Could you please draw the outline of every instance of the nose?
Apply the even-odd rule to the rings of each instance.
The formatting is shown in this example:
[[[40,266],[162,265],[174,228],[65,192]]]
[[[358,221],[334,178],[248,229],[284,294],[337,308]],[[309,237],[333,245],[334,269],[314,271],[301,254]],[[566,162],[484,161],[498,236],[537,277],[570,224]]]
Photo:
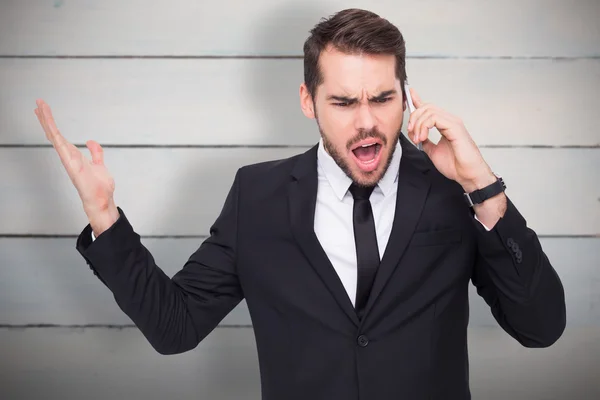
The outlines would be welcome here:
[[[369,103],[365,104],[364,103],[359,105],[357,109],[357,113],[355,123],[355,128],[358,130],[362,129],[368,131],[372,129],[375,125],[375,119],[372,113],[371,107],[370,107]]]

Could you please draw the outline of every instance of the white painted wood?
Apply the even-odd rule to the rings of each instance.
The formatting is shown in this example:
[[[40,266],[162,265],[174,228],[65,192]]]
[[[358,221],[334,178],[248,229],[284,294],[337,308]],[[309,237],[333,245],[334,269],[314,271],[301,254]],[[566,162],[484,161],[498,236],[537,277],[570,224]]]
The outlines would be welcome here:
[[[60,0],[4,0],[0,2],[0,55],[97,56],[101,59],[0,59],[0,144],[46,144],[33,110],[36,97],[49,101],[63,134],[78,144],[93,138],[102,144],[165,145],[311,145],[319,139],[314,122],[303,117],[298,105],[298,87],[302,79],[301,59],[107,59],[102,56],[300,56],[308,31],[320,18],[348,6],[370,8],[398,25],[407,39],[409,81],[425,98],[462,117],[480,146],[600,146],[596,117],[600,100],[600,3],[596,0],[421,1],[393,0],[328,1],[255,0],[250,8],[240,0],[200,2],[190,0],[77,2]],[[600,329],[600,277],[597,265],[600,258],[600,158],[597,149],[483,149],[483,154],[494,170],[505,176],[510,196],[538,235],[597,235],[593,238],[543,238],[542,244],[558,272],[566,289],[568,326],[562,338],[549,349],[525,349],[499,328],[472,286],[469,343],[473,399],[600,399]],[[157,398],[260,399],[260,386],[254,338],[251,328],[218,328],[194,351],[171,357],[158,356],[137,329],[3,329],[0,337],[0,398],[90,399]],[[117,182],[116,200],[141,235],[205,235],[220,209],[238,166],[293,155],[305,149],[138,149],[106,149],[106,161]],[[75,239],[0,238],[0,324],[131,324],[75,249]],[[78,234],[87,222],[75,191],[52,149],[4,149],[0,149],[0,234]],[[203,239],[142,239],[161,267],[172,277]],[[244,301],[221,322],[236,325],[251,323]],[[557,57],[587,58],[561,62]],[[529,57],[549,57],[553,60],[533,60]]]
[[[2,238],[0,242],[0,254],[2,258],[0,265],[0,325],[34,325],[39,324],[82,325],[99,324],[103,325],[132,324],[131,320],[120,310],[109,291],[92,273],[83,259],[75,249],[75,239]],[[597,266],[600,255],[600,238],[575,239],[543,238],[541,244],[561,279],[565,288],[567,308],[567,321],[570,326],[600,326],[600,271]],[[155,239],[143,238],[142,242],[152,254],[160,268],[171,278],[182,267],[187,259],[200,244],[203,239]],[[476,293],[474,286],[470,284],[470,326],[498,326],[484,300]],[[252,325],[244,300],[222,321],[221,325]]]
[[[220,211],[237,169],[246,164],[289,157],[306,149],[237,149],[108,149],[105,153],[105,162],[116,181],[115,201],[125,212],[137,232],[143,235],[205,235]],[[600,159],[598,149],[500,149],[484,148],[481,153],[494,171],[504,176],[508,187],[507,193],[533,229],[540,235],[600,235],[600,189],[599,185]],[[52,147],[28,149],[0,149],[0,234],[77,234],[88,224],[79,197]]]
[[[567,310],[567,323],[569,327],[580,326],[600,326],[600,270],[597,265],[600,258],[600,238],[540,238],[542,247],[560,278],[564,288]],[[470,326],[481,327],[498,327],[497,323],[493,317],[488,306],[477,293],[474,286],[470,285],[469,289],[470,301]]]
[[[250,328],[235,329],[219,328],[208,336],[195,350],[179,355],[161,356],[152,349],[140,332],[135,329],[114,330],[98,329],[73,330],[53,329],[0,330],[0,353],[4,362],[0,362],[0,395],[7,399],[34,399],[65,400],[86,398],[90,400],[121,399],[213,399],[218,400],[241,399],[260,400],[260,380],[257,355],[253,332]],[[600,328],[579,328],[567,329],[562,338],[551,347],[544,349],[525,349],[498,328],[470,328],[468,334],[470,361],[470,382],[473,399],[500,400],[510,399],[519,400],[543,399],[548,400],[590,400],[600,398],[600,386],[597,373],[600,368]]]
[[[260,400],[260,380],[256,348],[252,328],[219,328],[208,336],[196,349],[180,355],[162,356],[154,351],[142,334],[135,328],[119,330],[115,329],[51,329],[0,330],[0,353],[4,362],[0,362],[0,397],[7,399],[47,399],[51,400],[76,399],[232,399]]]
[[[75,248],[76,239],[12,238],[1,238],[0,243],[0,252],[3,260],[0,266],[0,324],[21,325],[41,324],[80,325],[100,324],[105,325],[122,325],[133,324],[130,318],[121,311],[108,288],[94,275]],[[142,242],[150,250],[158,266],[171,278],[184,264],[201,243],[203,239],[153,239],[143,238]],[[244,299],[220,324],[225,325],[250,325],[251,322]]]
[[[301,112],[298,91],[303,78],[302,60],[144,60],[0,59],[0,144],[48,144],[33,112],[36,98],[44,98],[52,107],[59,129],[74,142],[82,144],[91,139],[107,144],[293,145],[308,145],[319,139],[315,121],[307,119]],[[425,101],[433,103],[461,117],[478,144],[485,146],[493,145],[600,146],[600,135],[595,117],[600,99],[600,60],[576,60],[561,62],[542,60],[412,60],[407,61],[408,80]]]
[[[300,55],[308,32],[321,18],[348,7],[367,8],[396,24],[406,37],[408,54],[442,56],[586,56],[600,54],[598,19],[600,4],[595,0],[562,1],[556,0],[505,1],[501,2],[472,0],[448,1],[371,0],[331,1],[255,0],[249,8],[242,0],[227,0],[216,2],[184,0],[144,2],[140,0],[91,2],[58,0],[44,1],[3,0],[0,6],[0,54],[85,55]]]

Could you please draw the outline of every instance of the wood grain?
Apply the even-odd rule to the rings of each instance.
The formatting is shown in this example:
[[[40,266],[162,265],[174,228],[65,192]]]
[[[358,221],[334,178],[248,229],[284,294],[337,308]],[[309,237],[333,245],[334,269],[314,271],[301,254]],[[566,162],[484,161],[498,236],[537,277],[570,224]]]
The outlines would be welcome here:
[[[310,145],[319,139],[315,121],[307,118],[301,112],[298,91],[303,78],[302,60],[71,60],[0,59],[0,144],[48,145],[33,111],[37,97],[50,103],[59,128],[73,143],[84,144],[89,138],[108,145],[219,145],[236,146]],[[576,60],[557,62],[545,60],[407,60],[408,81],[418,92],[424,101],[433,103],[462,118],[479,146],[600,146],[600,133],[597,128],[597,109],[600,102],[600,60]],[[405,126],[409,118],[405,112]]]
[[[4,0],[0,6],[0,54],[19,55],[179,55],[214,56],[261,55],[301,55],[303,43],[312,27],[322,18],[348,7],[367,8],[396,24],[406,38],[408,55],[444,57],[583,57],[600,55],[600,30],[597,19],[600,14],[600,3],[596,0],[563,1],[559,0],[501,1],[459,0],[450,2],[443,0],[416,1],[402,0],[358,0],[350,2],[339,0],[316,1],[274,0],[255,0],[249,8],[242,0],[224,0],[216,2],[199,2],[191,0],[153,1],[150,7],[147,1],[135,0],[126,1],[108,0],[97,2]]]
[[[241,399],[260,400],[260,379],[254,334],[251,329],[216,328],[195,350],[179,355],[161,356],[153,350],[137,329],[114,330],[98,329],[50,329],[0,330],[0,351],[4,362],[0,363],[0,394],[7,399],[43,399],[79,400],[83,398],[91,400],[120,399],[183,399],[202,398],[218,400]],[[474,399],[499,400],[511,399],[518,400],[542,399],[547,400],[590,400],[600,398],[600,386],[596,373],[600,368],[600,328],[568,328],[561,339],[549,349],[525,349],[499,328],[471,328],[468,332],[471,392]]]
[[[206,235],[222,207],[236,171],[241,166],[263,161],[285,158],[306,151],[300,148],[253,149],[241,148],[193,149],[110,149],[105,152],[105,162],[116,181],[115,202],[123,209],[137,232],[142,235]],[[541,235],[600,235],[600,189],[599,185],[600,161],[597,149],[497,149],[487,148],[482,150],[484,157],[493,170],[505,177],[507,192],[532,229]],[[82,208],[81,201],[53,148],[0,149],[0,234],[78,234],[88,222]]]
[[[125,325],[133,323],[118,307],[110,292],[93,274],[75,248],[75,239],[13,238],[0,238],[0,250],[3,260],[0,266],[0,325],[33,325],[46,324],[69,325]],[[597,267],[597,261],[600,257],[600,239],[570,239],[546,238],[541,240],[542,247],[562,280],[566,295],[568,325],[573,326],[600,326],[600,271]],[[143,238],[142,242],[154,257],[157,265],[171,278],[183,265],[200,244],[203,239],[155,239]],[[470,284],[471,326],[498,326],[491,314],[488,306]],[[252,325],[246,304],[245,300],[222,321],[221,325]]]

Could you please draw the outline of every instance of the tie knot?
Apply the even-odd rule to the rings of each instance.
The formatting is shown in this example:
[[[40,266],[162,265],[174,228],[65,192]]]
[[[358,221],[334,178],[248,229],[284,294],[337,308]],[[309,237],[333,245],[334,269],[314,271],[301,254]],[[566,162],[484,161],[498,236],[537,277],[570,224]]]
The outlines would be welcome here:
[[[369,200],[370,196],[373,191],[375,187],[373,186],[366,187],[362,186],[359,186],[353,183],[350,187],[349,190],[355,200]]]

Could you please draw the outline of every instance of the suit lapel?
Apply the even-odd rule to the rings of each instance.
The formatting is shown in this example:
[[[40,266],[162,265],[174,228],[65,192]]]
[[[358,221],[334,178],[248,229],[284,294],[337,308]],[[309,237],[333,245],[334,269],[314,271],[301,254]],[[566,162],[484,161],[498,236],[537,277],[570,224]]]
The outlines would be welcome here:
[[[366,317],[394,271],[406,249],[419,220],[430,186],[427,172],[430,168],[426,160],[425,154],[417,149],[401,134],[400,141],[402,148],[402,156],[399,169],[397,195],[393,225],[389,240],[371,290],[365,310]]]
[[[318,182],[317,171],[317,152],[318,144],[300,156],[292,173],[292,179],[289,184],[288,195],[290,219],[292,232],[303,253],[322,280],[342,309],[358,327],[359,322],[354,308],[338,275],[322,247],[314,231],[314,220]]]

